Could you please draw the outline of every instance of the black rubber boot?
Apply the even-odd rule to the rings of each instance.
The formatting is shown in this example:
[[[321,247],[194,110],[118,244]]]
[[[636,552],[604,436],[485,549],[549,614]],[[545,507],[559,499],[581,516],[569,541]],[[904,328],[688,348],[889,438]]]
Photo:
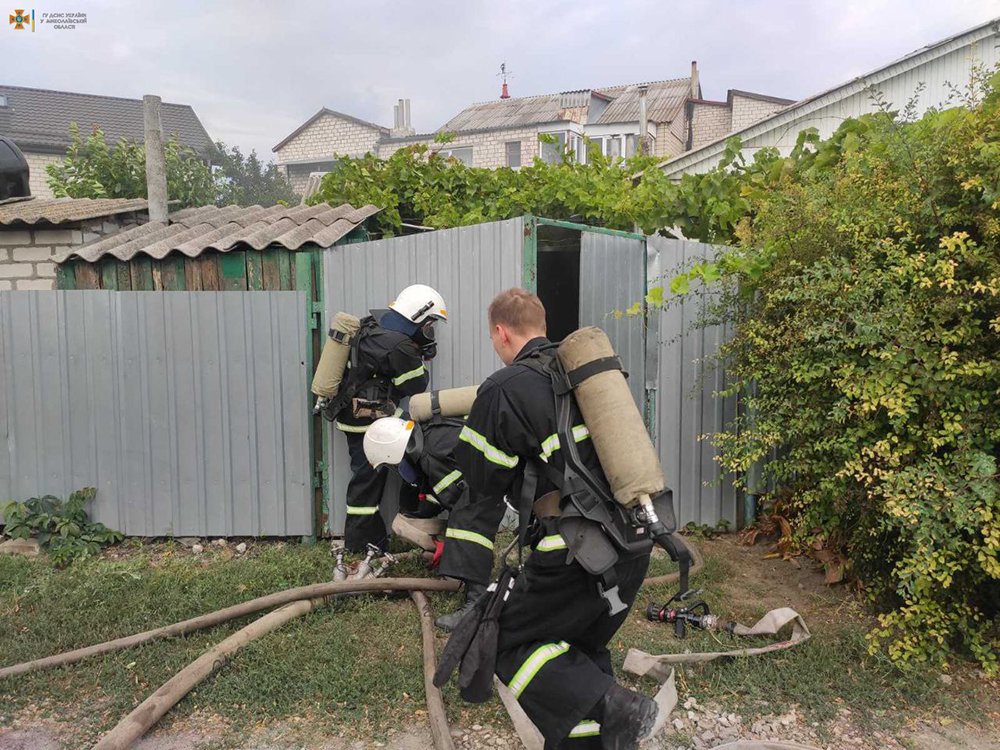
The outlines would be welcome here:
[[[640,741],[647,738],[654,727],[659,709],[657,705],[651,698],[613,683],[605,694],[601,701],[600,736],[604,750],[636,750]]]
[[[449,633],[454,630],[459,623],[466,614],[473,609],[478,601],[486,592],[487,587],[483,584],[467,582],[465,586],[465,601],[462,607],[455,611],[441,616],[436,619],[434,623],[437,628]]]

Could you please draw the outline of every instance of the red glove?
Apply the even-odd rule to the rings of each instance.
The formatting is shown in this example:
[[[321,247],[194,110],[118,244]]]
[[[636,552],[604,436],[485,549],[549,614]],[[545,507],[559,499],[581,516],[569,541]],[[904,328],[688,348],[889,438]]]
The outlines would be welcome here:
[[[436,540],[435,543],[436,546],[435,551],[429,565],[430,568],[435,569],[438,567],[444,548],[444,542],[440,540]]]

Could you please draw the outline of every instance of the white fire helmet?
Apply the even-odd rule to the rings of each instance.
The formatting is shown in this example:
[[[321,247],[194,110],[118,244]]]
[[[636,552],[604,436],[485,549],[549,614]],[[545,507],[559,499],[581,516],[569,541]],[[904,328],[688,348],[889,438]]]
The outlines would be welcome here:
[[[403,460],[410,438],[415,426],[414,422],[405,420],[395,417],[385,417],[377,420],[368,427],[363,442],[363,447],[366,457],[373,468],[378,468],[385,464],[396,466]]]
[[[400,292],[395,301],[390,304],[390,308],[409,320],[415,323],[421,324],[430,319],[447,321],[447,309],[443,298],[435,289],[418,283],[405,288]]]

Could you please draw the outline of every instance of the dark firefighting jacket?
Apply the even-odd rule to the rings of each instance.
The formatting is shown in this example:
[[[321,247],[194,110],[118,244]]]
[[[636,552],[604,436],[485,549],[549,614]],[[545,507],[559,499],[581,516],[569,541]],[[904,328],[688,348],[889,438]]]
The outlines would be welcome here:
[[[402,332],[383,328],[372,315],[361,320],[361,328],[352,349],[344,389],[350,397],[336,416],[336,425],[341,431],[363,433],[371,423],[381,416],[399,415],[398,407],[402,398],[422,392],[427,388],[429,377],[420,348],[414,340]],[[355,399],[383,405],[382,413],[357,417],[354,410]]]

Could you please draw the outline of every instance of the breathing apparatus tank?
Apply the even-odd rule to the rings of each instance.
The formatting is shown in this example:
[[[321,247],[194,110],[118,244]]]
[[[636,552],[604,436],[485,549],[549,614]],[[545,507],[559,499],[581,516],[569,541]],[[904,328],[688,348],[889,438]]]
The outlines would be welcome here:
[[[455,388],[417,394],[411,397],[409,403],[409,412],[410,418],[417,422],[426,422],[431,420],[436,414],[442,417],[463,417],[469,414],[478,390],[478,385]]]
[[[336,396],[342,383],[350,352],[350,341],[360,328],[360,320],[355,316],[339,311],[334,317],[314,375],[311,388],[313,394],[323,399],[330,399]]]
[[[557,356],[573,393],[615,501],[628,510],[633,524],[647,529],[651,538],[668,550],[672,558],[681,563],[681,591],[687,591],[687,570],[691,560],[685,548],[679,548],[672,536],[673,531],[661,521],[653,503],[671,503],[660,509],[672,513],[672,495],[666,488],[666,482],[657,453],[626,381],[621,363],[604,331],[595,327],[586,327],[573,332],[558,347]]]

